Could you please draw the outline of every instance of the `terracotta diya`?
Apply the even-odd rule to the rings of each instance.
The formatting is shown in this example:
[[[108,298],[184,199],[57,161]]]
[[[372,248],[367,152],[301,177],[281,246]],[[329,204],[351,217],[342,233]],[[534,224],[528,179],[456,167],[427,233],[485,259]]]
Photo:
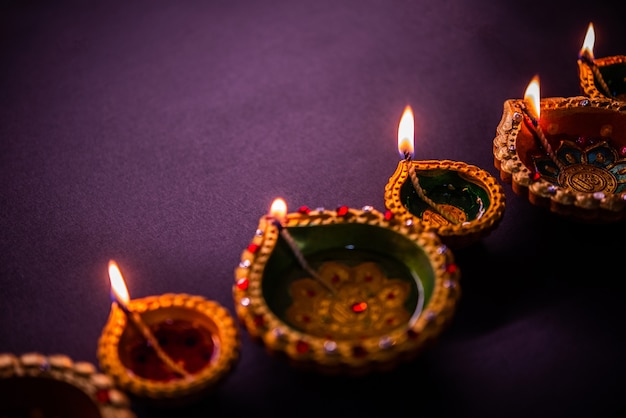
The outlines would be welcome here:
[[[358,210],[344,206],[333,210],[300,208],[296,213],[288,213],[284,212],[266,215],[260,218],[257,230],[247,248],[242,252],[240,265],[235,269],[233,294],[237,315],[250,336],[265,347],[270,354],[286,359],[294,367],[324,374],[356,375],[392,369],[402,362],[413,358],[425,347],[434,341],[451,320],[460,292],[459,283],[460,273],[451,252],[435,233],[424,231],[411,221],[397,219],[389,212],[385,215],[368,206]]]
[[[580,87],[583,95],[595,98],[607,98],[622,101],[626,101],[626,56],[621,55],[609,56],[595,59],[593,51],[595,40],[595,31],[593,26],[590,22],[578,59],[578,64]]]
[[[129,398],[115,386],[113,380],[108,376],[97,371],[94,365],[88,362],[74,361],[69,356],[61,354],[44,355],[36,352],[22,354],[18,356],[11,353],[0,353],[0,417],[12,418],[25,417],[100,418],[135,418],[135,414],[131,411]]]
[[[501,179],[511,184],[515,193],[525,197],[533,204],[549,209],[553,213],[578,221],[603,223],[623,220],[626,216],[626,103],[606,98],[596,97],[539,98],[538,77],[530,83],[524,99],[512,99],[505,101],[503,114],[493,144],[494,162],[500,173]],[[537,94],[528,94],[535,82]]]
[[[475,243],[489,234],[498,226],[504,214],[505,206],[505,195],[501,186],[496,179],[486,171],[476,166],[457,161],[445,160],[429,160],[419,161],[413,160],[414,125],[412,111],[407,106],[400,122],[398,132],[398,150],[403,158],[385,186],[385,207],[400,218],[409,219],[438,234],[444,243],[453,248],[460,248]]]
[[[123,280],[115,262],[110,262],[109,269],[114,297],[110,315],[99,340],[97,355],[103,371],[112,377],[118,386],[134,396],[165,405],[179,405],[196,401],[213,390],[232,370],[239,358],[239,335],[235,322],[227,310],[218,303],[200,296],[184,294],[165,294],[130,300]]]

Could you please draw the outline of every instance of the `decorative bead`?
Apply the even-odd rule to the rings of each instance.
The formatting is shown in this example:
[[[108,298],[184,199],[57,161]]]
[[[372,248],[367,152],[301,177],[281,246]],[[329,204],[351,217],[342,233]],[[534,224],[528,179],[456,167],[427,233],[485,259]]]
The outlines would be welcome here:
[[[245,297],[241,299],[240,304],[245,307],[248,307],[250,304],[251,300],[249,298]]]
[[[328,340],[323,343],[323,345],[324,351],[329,354],[335,353],[336,352],[338,347],[336,342],[331,340]]]
[[[303,214],[305,215],[310,213],[311,209],[306,206],[300,206],[298,209],[298,213]]]
[[[394,341],[388,336],[383,336],[379,341],[378,346],[382,349],[388,349],[390,348],[394,345]]]
[[[260,246],[257,244],[252,243],[248,245],[247,250],[252,253],[254,254],[255,253],[259,250]]]
[[[349,210],[348,206],[344,206],[346,205],[338,207],[336,211],[338,216],[344,216],[348,214]]]
[[[304,341],[300,340],[296,343],[296,350],[299,354],[303,354],[309,351],[309,344]]]
[[[249,268],[251,264],[251,261],[247,259],[245,260],[244,260],[239,263],[239,267],[244,268]]]
[[[245,277],[239,279],[236,284],[237,289],[244,291],[248,289],[249,283],[249,281],[247,277]]]

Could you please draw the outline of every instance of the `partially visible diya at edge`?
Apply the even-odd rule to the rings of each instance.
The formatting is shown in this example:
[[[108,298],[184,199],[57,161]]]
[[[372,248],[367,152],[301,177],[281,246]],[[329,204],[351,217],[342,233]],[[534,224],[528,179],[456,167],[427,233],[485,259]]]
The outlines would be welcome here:
[[[33,352],[17,355],[10,353],[0,353],[0,417],[14,418],[23,417],[106,418],[136,418],[130,407],[130,401],[126,394],[119,390],[110,377],[98,371],[94,365],[88,362],[72,360],[69,356],[62,354],[45,355],[40,353]]]
[[[239,334],[235,321],[226,309],[218,303],[197,295],[179,294],[164,294],[129,300],[127,290],[115,263],[111,261],[109,268],[114,298],[109,318],[99,339],[97,354],[101,369],[115,380],[116,385],[135,397],[164,406],[177,406],[195,402],[212,391],[233,369],[239,358]]]
[[[548,209],[554,213],[577,221],[605,223],[623,220],[626,216],[626,103],[600,97],[572,97],[536,98],[536,107],[541,109],[540,117],[536,114],[538,128],[534,128],[526,116],[530,103],[528,98],[505,100],[502,117],[493,142],[494,164],[499,169],[501,179],[511,184],[515,193],[528,198],[531,203]],[[538,131],[544,136],[545,146],[538,139]]]
[[[457,161],[445,160],[413,160],[413,121],[411,109],[407,107],[401,120],[398,131],[398,150],[403,158],[385,186],[385,207],[397,216],[404,219],[410,219],[427,229],[435,231],[441,238],[444,243],[455,249],[467,246],[486,236],[498,226],[504,214],[505,206],[505,195],[501,186],[495,178],[486,171],[476,166]]]
[[[579,53],[578,63],[580,87],[583,95],[594,98],[607,98],[622,101],[626,101],[626,56],[622,55],[611,56],[599,58],[594,58],[593,50],[595,42],[595,32],[592,24],[590,23],[581,49]]]
[[[323,374],[359,375],[390,370],[405,361],[412,359],[426,347],[432,344],[451,320],[460,294],[459,280],[460,272],[452,254],[435,233],[424,231],[412,222],[394,218],[390,212],[383,214],[369,206],[359,209],[342,206],[334,210],[300,208],[297,212],[284,214],[282,225],[278,225],[270,214],[261,217],[255,234],[247,248],[242,252],[241,261],[234,273],[233,296],[238,317],[252,339],[265,346],[270,354],[286,359],[294,367]],[[291,238],[318,277],[314,278],[299,262],[281,233],[281,228],[288,230]]]

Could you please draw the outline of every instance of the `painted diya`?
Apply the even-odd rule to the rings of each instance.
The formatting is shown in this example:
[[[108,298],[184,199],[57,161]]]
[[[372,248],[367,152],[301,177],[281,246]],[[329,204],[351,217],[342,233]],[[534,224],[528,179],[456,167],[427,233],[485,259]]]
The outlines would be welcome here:
[[[592,24],[590,24],[579,55],[578,64],[580,87],[583,94],[589,97],[596,98],[607,98],[620,101],[626,101],[626,56],[621,55],[598,58],[594,58],[593,50],[595,42],[595,32]]]
[[[533,204],[547,208],[552,212],[575,220],[587,222],[611,222],[623,220],[626,214],[626,103],[598,97],[547,98],[539,100],[538,79],[530,83],[524,100],[507,100],[504,104],[504,111],[493,143],[494,161],[503,180],[511,184],[516,194],[526,197]],[[537,82],[536,94],[529,94],[533,82]]]
[[[266,347],[269,353],[286,359],[295,367],[320,373],[353,375],[392,369],[400,363],[416,356],[425,346],[434,341],[450,321],[460,294],[459,281],[460,274],[451,252],[434,233],[424,231],[412,222],[395,219],[389,212],[386,216],[369,206],[359,210],[343,206],[333,210],[300,208],[297,213],[286,213],[264,215],[260,220],[255,235],[242,254],[239,266],[235,269],[234,300],[238,317],[252,338]]]
[[[113,292],[116,296],[107,322],[100,337],[97,354],[102,370],[113,378],[118,387],[139,398],[163,405],[182,405],[198,400],[213,390],[232,370],[239,358],[239,334],[234,320],[226,309],[216,302],[200,296],[181,294],[167,294],[130,300],[117,266],[112,262],[109,267]]]
[[[93,364],[86,362],[78,362],[65,355],[60,354],[46,355],[38,353],[26,353],[19,356],[9,353],[0,353],[0,417],[14,418],[23,417],[105,418],[135,418],[135,414],[131,411],[129,398],[115,387],[113,380],[108,376],[98,372]]]
[[[411,108],[407,107],[400,122],[398,133],[398,150],[403,158],[385,187],[385,207],[398,217],[411,220],[426,229],[435,231],[441,238],[443,242],[453,248],[460,248],[471,244],[486,236],[498,226],[503,216],[505,208],[505,195],[502,188],[496,179],[487,172],[479,167],[462,162],[446,160],[433,160],[417,161],[413,160],[413,118]]]

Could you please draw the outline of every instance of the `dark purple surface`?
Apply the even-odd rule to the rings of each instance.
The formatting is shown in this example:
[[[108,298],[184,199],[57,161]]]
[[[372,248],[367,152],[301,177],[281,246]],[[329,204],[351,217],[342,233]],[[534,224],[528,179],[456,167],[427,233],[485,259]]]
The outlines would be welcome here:
[[[0,352],[61,353],[96,364],[96,344],[110,308],[107,262],[113,258],[120,264],[132,298],[171,292],[197,294],[216,300],[234,313],[231,291],[234,270],[259,221],[275,197],[282,196],[294,211],[299,205],[333,208],[339,205],[384,207],[383,189],[397,164],[396,131],[403,108],[410,103],[416,115],[416,159],[453,159],[475,164],[497,176],[491,146],[506,98],[520,98],[533,75],[540,74],[542,97],[579,95],[576,59],[589,22],[595,23],[597,57],[626,54],[623,19],[611,3],[593,2],[408,1],[232,1],[178,2],[157,0],[130,2],[4,2],[0,14]],[[463,296],[452,324],[432,350],[392,373],[355,379],[331,378],[303,374],[270,357],[242,331],[242,354],[236,369],[207,401],[188,410],[163,412],[134,403],[137,416],[340,416],[553,417],[624,416],[626,409],[622,390],[626,367],[623,224],[599,226],[570,223],[528,203],[504,184],[508,204],[501,225],[480,243],[454,253],[462,272]]]

